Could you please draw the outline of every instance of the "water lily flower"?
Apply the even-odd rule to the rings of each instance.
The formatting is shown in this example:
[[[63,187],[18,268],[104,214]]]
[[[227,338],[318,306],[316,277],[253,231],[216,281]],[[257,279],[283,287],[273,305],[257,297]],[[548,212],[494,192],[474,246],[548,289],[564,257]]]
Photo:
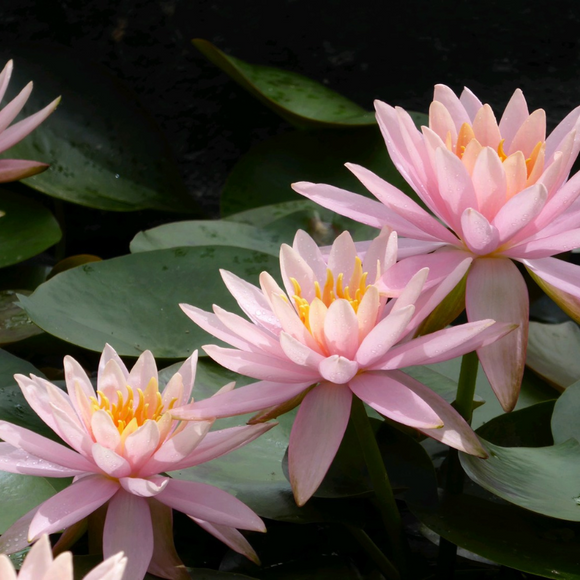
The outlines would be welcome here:
[[[579,120],[580,106],[571,112],[546,139],[546,115],[541,108],[530,114],[521,90],[515,90],[498,124],[490,106],[483,103],[466,88],[459,98],[445,85],[437,85],[429,113],[429,126],[418,131],[407,111],[376,102],[377,118],[392,161],[435,218],[405,194],[363,167],[347,163],[348,168],[380,202],[328,185],[302,182],[292,185],[297,192],[336,212],[375,227],[392,226],[404,237],[401,268],[429,267],[432,276],[469,256],[474,259],[467,276],[465,307],[469,321],[487,318],[519,324],[519,329],[493,344],[477,349],[481,364],[503,408],[509,412],[517,401],[524,368],[527,343],[529,300],[525,282],[513,260],[522,264],[545,291],[576,320],[580,320],[580,268],[551,256],[580,246],[580,173],[566,181],[580,148]],[[382,281],[387,288],[399,281],[391,279],[395,270]]]
[[[291,484],[298,504],[303,505],[318,488],[336,453],[348,423],[353,394],[390,419],[418,429],[431,437],[471,454],[487,456],[478,439],[463,419],[449,404],[427,387],[400,370],[404,367],[448,360],[488,343],[511,330],[512,326],[494,324],[494,320],[484,320],[439,331],[410,341],[411,333],[464,274],[471,261],[469,256],[438,284],[425,289],[427,268],[417,272],[395,300],[379,292],[376,282],[395,264],[397,252],[397,233],[384,231],[372,242],[361,259],[348,232],[343,233],[335,240],[327,260],[309,235],[299,230],[291,247],[283,243],[279,252],[284,291],[266,271],[260,275],[260,289],[226,271],[221,271],[224,282],[251,321],[215,306],[213,314],[190,305],[180,305],[185,313],[202,328],[233,347],[203,346],[206,353],[224,367],[261,381],[170,411],[176,417],[195,420],[251,412],[282,405],[277,411],[289,410],[302,399],[289,439],[289,468]]]
[[[20,93],[0,110],[0,154],[20,141],[40,125],[56,108],[60,101],[60,96],[42,109],[10,126],[29,98],[34,84],[30,82],[24,87]],[[19,180],[45,171],[49,166],[48,164],[34,161],[14,159],[0,159],[0,183]],[[13,68],[13,61],[9,60],[0,74],[0,102],[4,96],[9,83]]]
[[[256,561],[257,556],[237,528],[264,532],[265,528],[260,518],[242,502],[224,491],[204,483],[172,479],[164,472],[192,467],[225,454],[251,441],[274,425],[270,424],[237,427],[209,432],[213,420],[181,422],[170,417],[171,409],[189,402],[196,371],[197,351],[174,374],[163,391],[159,393],[157,368],[151,352],[146,350],[129,372],[112,347],[106,345],[100,360],[96,393],[85,371],[70,356],[63,360],[68,394],[44,379],[34,376],[15,375],[27,402],[41,418],[70,448],[23,428],[0,420],[0,470],[16,473],[49,477],[74,477],[73,483],[17,521],[0,539],[0,552],[13,553],[43,535],[60,531],[81,521],[102,506],[107,506],[103,532],[103,551],[105,559],[122,549],[129,561],[123,580],[141,580],[148,571],[161,577],[180,580],[190,578],[175,551],[172,534],[172,509],[180,510],[231,548]]]
[[[0,554],[0,579],[7,580],[74,580],[73,573],[72,553],[68,552],[62,553],[53,560],[50,543],[47,535],[45,533],[34,545],[26,557],[18,575],[9,558],[4,554]],[[112,556],[93,569],[83,580],[121,580],[127,561],[122,552]]]

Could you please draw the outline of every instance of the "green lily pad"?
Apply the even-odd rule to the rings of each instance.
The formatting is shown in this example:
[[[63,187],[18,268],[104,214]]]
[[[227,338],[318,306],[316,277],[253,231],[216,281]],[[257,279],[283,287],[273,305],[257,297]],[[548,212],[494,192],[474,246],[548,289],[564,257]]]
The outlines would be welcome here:
[[[38,505],[56,494],[58,490],[53,487],[47,478],[40,477],[0,472],[0,533],[4,533],[7,529],[21,517]]]
[[[24,196],[15,194],[2,188],[0,192],[0,211],[4,213],[0,218],[0,268],[21,262],[42,252],[58,242],[61,238],[61,230],[56,220],[48,209]]]
[[[51,196],[90,207],[114,211],[131,211],[147,208],[175,211],[194,211],[195,204],[187,195],[169,145],[155,121],[140,107],[135,96],[104,68],[82,60],[73,52],[63,47],[32,45],[14,51],[15,68],[9,90],[12,97],[30,80],[34,80],[35,88],[23,111],[23,115],[31,115],[61,94],[62,101],[58,109],[32,133],[5,153],[2,157],[31,159],[51,164],[49,170],[25,180],[27,185]]]
[[[225,54],[207,40],[195,39],[193,43],[210,61],[221,69],[246,90],[287,121],[299,128],[346,127],[376,124],[374,113],[366,111],[345,97],[319,83],[299,74],[267,66],[250,64]]]
[[[498,563],[527,573],[558,580],[580,580],[580,525],[537,515],[512,505],[507,505],[468,495],[445,497],[437,506],[426,507],[415,504],[410,505],[411,511],[429,528],[456,545]]]
[[[580,411],[580,382],[577,382],[566,389],[555,403],[554,410],[551,421],[551,429],[555,443],[562,443],[572,438],[580,442],[580,427],[578,419]]]
[[[306,181],[329,184],[365,195],[371,195],[361,183],[343,165],[347,162],[357,163],[371,170],[421,203],[417,195],[410,189],[389,158],[384,141],[377,126],[343,131],[327,130],[297,131],[276,136],[257,145],[239,160],[230,174],[222,191],[221,208],[223,216],[270,204],[303,199],[289,187],[293,182]]]
[[[580,328],[575,322],[569,321],[558,324],[546,324],[532,321],[530,323],[526,364],[538,374],[555,386],[558,390],[562,390],[580,379]]]
[[[202,345],[215,340],[194,324],[179,308],[178,303],[188,303],[210,311],[214,302],[228,310],[237,310],[237,305],[221,279],[218,268],[224,268],[255,283],[261,271],[266,270],[277,276],[279,271],[279,260],[264,253],[238,248],[219,246],[201,246],[192,248],[178,248],[139,253],[84,265],[61,273],[39,286],[30,297],[20,296],[20,302],[35,324],[47,332],[64,340],[91,350],[100,351],[108,341],[121,355],[136,356],[148,348],[159,358],[185,358]]]
[[[185,246],[233,246],[263,252],[278,257],[281,240],[279,235],[274,232],[268,232],[260,228],[245,224],[220,220],[214,221],[200,220],[177,222],[163,225],[137,234],[130,244],[130,251],[134,253]]]
[[[42,333],[41,329],[34,325],[25,311],[21,307],[17,305],[17,296],[16,291],[10,290],[4,290],[0,292],[0,344],[7,344],[23,340]],[[19,290],[19,294],[28,295],[30,291]]]
[[[225,221],[239,222],[261,228],[269,236],[277,236],[280,242],[292,244],[297,230],[301,229],[305,231],[321,246],[331,244],[338,235],[344,231],[348,231],[355,241],[363,241],[371,239],[378,235],[378,230],[335,213],[307,199],[300,199],[295,201],[291,201],[263,206],[238,213],[228,216]]]

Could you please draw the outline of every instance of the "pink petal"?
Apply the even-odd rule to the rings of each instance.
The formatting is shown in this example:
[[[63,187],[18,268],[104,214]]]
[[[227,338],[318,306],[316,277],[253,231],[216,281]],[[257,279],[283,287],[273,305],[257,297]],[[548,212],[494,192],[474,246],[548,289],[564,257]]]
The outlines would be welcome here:
[[[411,319],[414,313],[415,309],[414,305],[408,305],[389,314],[374,327],[365,338],[361,344],[356,354],[356,359],[360,366],[364,368],[372,364],[383,356],[399,339],[405,330]]]
[[[372,240],[365,252],[362,267],[364,272],[368,273],[367,282],[374,283],[383,272],[388,269],[396,263],[398,251],[398,242],[397,233],[387,227],[383,228],[378,236]],[[358,255],[361,256],[360,250]]]
[[[65,552],[58,555],[47,570],[45,567],[45,572],[42,580],[62,580],[65,578],[72,578],[73,570],[73,561],[71,552]],[[26,580],[26,576],[23,576],[21,580]],[[31,578],[37,578],[37,576],[31,576]],[[22,571],[21,571],[19,576],[22,576]]]
[[[478,111],[473,121],[472,126],[477,141],[484,147],[491,147],[496,151],[502,138],[493,111],[489,105],[485,104]]]
[[[387,207],[422,230],[425,234],[429,234],[432,239],[441,240],[450,243],[457,243],[457,238],[435,219],[408,196],[370,171],[358,165],[347,163],[346,167],[362,182],[365,187]]]
[[[0,537],[0,553],[12,554],[21,551],[30,545],[30,541],[28,539],[28,532],[30,524],[34,517],[40,506],[37,506],[20,518],[5,531]]]
[[[287,359],[286,360],[267,355],[243,352],[232,349],[227,349],[211,345],[203,346],[205,351],[210,357],[221,365],[235,372],[266,381],[276,381],[292,383],[297,381],[301,382],[317,380],[319,375],[306,367],[299,366]]]
[[[576,128],[580,114],[580,107],[577,107],[567,115],[550,134],[546,140],[546,158],[548,159],[558,150],[561,143],[569,133]]]
[[[490,345],[477,349],[478,356],[489,381],[504,410],[509,411],[513,408],[517,401],[524,369],[527,344],[528,322],[528,308],[529,302],[526,284],[514,264],[508,259],[491,258],[474,260],[467,280],[466,297],[466,308],[468,319],[472,321],[489,318],[502,322],[520,324],[519,328]]]
[[[255,513],[242,502],[230,494],[213,486],[198,482],[170,479],[166,487],[156,496],[157,500],[190,516],[202,519],[209,522],[244,529],[256,531],[265,531],[264,523]]]
[[[260,561],[256,553],[243,535],[234,528],[217,524],[212,524],[201,519],[190,516],[192,520],[196,522],[201,527],[233,550],[245,556],[257,565],[260,565]]]
[[[360,367],[356,361],[352,361],[339,355],[333,355],[323,360],[319,366],[320,375],[325,380],[338,385],[348,383],[358,371]]]
[[[539,259],[527,260],[522,260],[522,263],[539,278],[559,290],[580,298],[580,266],[555,258],[548,257]]]
[[[172,470],[193,452],[207,434],[213,422],[211,421],[191,421],[186,424],[183,429],[171,437],[158,449],[147,463],[141,470],[140,475],[146,477],[158,473]]]
[[[173,580],[190,580],[191,578],[179,556],[176,551],[173,538],[173,516],[172,509],[166,506],[157,500],[153,499],[148,501],[151,514],[151,520],[156,523],[153,527],[153,533],[154,539],[153,546],[153,554],[149,565],[148,572],[163,578],[170,578]]]
[[[130,371],[128,381],[129,385],[135,389],[140,389],[144,391],[152,378],[158,383],[158,374],[155,360],[150,350],[145,350],[139,357],[136,363]]]
[[[293,243],[293,248],[307,263],[314,273],[314,277],[322,287],[326,281],[327,269],[327,264],[323,257],[322,253],[314,240],[303,230],[297,230]]]
[[[443,427],[428,429],[419,428],[423,433],[450,446],[470,454],[482,457],[487,457],[487,453],[474,432],[466,422],[452,406],[426,386],[401,371],[389,371],[380,374],[381,378],[388,377],[389,384],[397,383],[418,396],[440,419],[443,423]],[[383,411],[369,400],[368,404],[383,414]],[[368,374],[379,375],[379,373],[365,373],[362,377]],[[376,396],[373,391],[372,396]]]
[[[13,446],[21,449],[40,458],[64,467],[85,472],[95,472],[95,466],[79,453],[28,430],[0,420],[0,437],[6,442]]]
[[[0,183],[10,182],[20,180],[43,172],[49,168],[48,164],[40,162],[16,159],[2,159],[0,162]]]
[[[0,554],[0,577],[4,580],[17,580],[16,572],[14,568],[10,559],[4,554]]]
[[[344,231],[334,241],[331,248],[328,260],[328,267],[332,272],[336,279],[342,272],[346,286],[352,275],[354,268],[357,255],[357,251],[349,231]]]
[[[279,344],[278,337],[256,325],[237,315],[226,311],[214,304],[214,311],[219,321],[233,333],[237,334],[241,339],[249,345],[252,351],[259,350],[275,356],[281,356],[282,352]]]
[[[5,151],[20,141],[40,125],[56,108],[60,101],[60,96],[43,109],[32,115],[12,125],[0,134],[0,152]]]
[[[28,536],[32,541],[44,533],[50,534],[63,529],[79,521],[93,512],[110,499],[119,489],[119,484],[115,481],[100,475],[92,475],[77,480],[70,486],[44,502],[38,509],[30,525]],[[119,550],[118,546],[115,552]]]
[[[350,382],[350,388],[355,395],[380,413],[397,422],[416,428],[424,429],[433,428],[439,428],[443,426],[443,421],[433,409],[419,396],[404,384],[399,382],[388,373],[376,373],[366,372],[360,374]]]
[[[464,106],[460,100],[450,88],[442,84],[436,84],[434,90],[433,100],[442,103],[452,117],[455,124],[456,131],[459,132],[461,126],[465,123],[471,124],[471,120]]]
[[[328,309],[324,323],[324,337],[330,354],[336,354],[350,359],[354,358],[359,345],[358,338],[358,319],[352,307],[348,301],[344,299],[338,299],[333,302]]]
[[[109,503],[103,533],[103,554],[106,559],[122,550],[127,558],[127,566],[122,580],[142,580],[146,573],[153,554],[153,529],[150,512],[147,500],[119,489]]]
[[[106,475],[113,478],[125,477],[131,473],[131,465],[126,459],[113,450],[98,443],[93,444],[92,452],[93,460],[101,471]]]
[[[307,388],[312,385],[312,381],[297,383],[286,383],[261,381],[232,390],[227,393],[221,394],[171,410],[171,416],[177,419],[190,420],[199,420],[226,417],[262,410],[279,404],[293,398]]]
[[[545,258],[580,247],[580,228],[579,228],[551,236],[538,239],[533,239],[520,244],[502,253],[508,257],[521,260],[526,259],[530,259]]]
[[[238,427],[232,427],[208,433],[204,440],[186,457],[171,466],[171,470],[184,469],[210,461],[246,445],[265,433],[277,425],[277,423],[258,423],[255,425],[242,425]]]
[[[546,117],[544,109],[536,109],[525,121],[518,130],[508,150],[509,154],[519,150],[523,152],[524,156],[528,159],[537,143],[545,141],[546,123]]]
[[[429,272],[429,268],[421,268],[411,279],[407,285],[400,294],[399,297],[392,301],[392,305],[391,312],[398,310],[410,305],[414,305],[423,290]]]
[[[507,201],[497,214],[492,223],[497,229],[499,233],[499,244],[507,242],[534,219],[544,209],[548,195],[546,188],[540,182],[520,192]]]
[[[388,370],[426,364],[432,364],[452,359],[491,343],[514,330],[514,325],[497,323],[493,320],[483,320],[475,322],[464,324],[440,330],[394,347],[379,361],[372,366],[373,369]]]
[[[0,74],[0,100],[3,99],[7,89],[13,69],[13,61],[11,58],[6,64],[2,70]]]
[[[0,133],[5,130],[16,117],[27,101],[32,91],[33,83],[29,82],[20,92],[17,96],[4,106],[0,112]]]
[[[113,359],[107,362],[104,367],[99,373],[98,384],[98,389],[106,397],[111,400],[116,400],[119,392],[120,392],[124,400],[127,400],[128,394],[128,374],[125,375],[124,368],[119,366],[119,363]]]
[[[69,477],[79,475],[86,472],[81,470],[67,468],[55,463],[50,462],[32,455],[25,451],[16,448],[6,443],[0,443],[0,471],[29,475],[48,477]]]
[[[464,106],[466,111],[471,119],[473,120],[480,109],[483,106],[480,100],[475,96],[473,92],[466,87],[465,87],[460,96],[460,103]]]
[[[20,569],[19,576],[22,580],[27,578],[31,580],[45,578],[45,574],[50,567],[53,561],[51,546],[47,535],[43,535],[33,546],[24,561]],[[68,575],[71,578],[72,570],[72,562],[70,562],[70,571]],[[66,576],[62,578],[65,580]]]
[[[86,457],[90,457],[90,451],[93,441],[88,431],[84,425],[80,426],[79,421],[75,413],[71,412],[67,412],[70,405],[67,404],[64,408],[57,406],[59,402],[53,398],[51,391],[49,391],[49,395],[51,402],[53,416],[58,428],[56,431],[67,444]]]
[[[110,360],[114,360],[118,366],[125,378],[125,383],[128,378],[129,373],[125,365],[112,346],[106,344],[103,350],[102,354],[100,358],[98,370],[98,383],[100,386],[102,379],[101,375]]]
[[[499,246],[499,232],[481,213],[474,209],[468,208],[463,213],[461,217],[461,224],[463,232],[463,239],[470,250],[476,254],[484,255],[493,251]]]
[[[114,424],[110,414],[101,409],[93,413],[90,425],[95,441],[107,448],[114,450],[119,446],[121,439],[118,428]]]
[[[382,302],[379,292],[376,286],[370,286],[365,293],[359,305],[357,312],[357,317],[359,326],[358,331],[358,338],[360,344],[371,330],[375,327]]]
[[[130,434],[126,439],[124,445],[124,455],[131,465],[134,471],[138,471],[153,454],[156,451],[160,441],[160,432],[157,422],[152,420],[147,420],[143,425],[139,426],[137,430]]]
[[[312,369],[318,369],[319,364],[323,361],[325,357],[317,352],[314,351],[285,332],[280,332],[280,345],[282,348],[285,355],[295,364],[308,367]]]
[[[393,227],[401,235],[419,239],[433,240],[431,236],[427,236],[414,225],[380,203],[357,194],[329,185],[304,182],[292,183],[292,188],[298,193],[335,212],[372,227],[381,228],[385,225]]]
[[[127,558],[124,557],[122,552],[119,552],[106,560],[93,569],[88,575],[83,578],[83,580],[121,580],[127,564]]]
[[[472,179],[475,190],[479,211],[489,220],[493,219],[502,206],[506,198],[507,190],[507,185],[506,174],[502,163],[496,151],[489,147],[485,147],[481,152],[476,159],[472,174]]]
[[[429,128],[433,131],[445,142],[449,134],[452,143],[457,142],[457,127],[447,108],[440,102],[434,99],[431,103],[429,110]]]
[[[124,490],[131,494],[141,497],[153,497],[159,494],[166,486],[170,479],[166,477],[157,477],[149,479],[145,479],[136,477],[123,477],[118,480]]]
[[[290,434],[288,453],[288,464],[290,479],[296,503],[300,506],[304,505],[317,489],[325,476],[338,450],[348,423],[352,399],[349,387],[323,382],[307,394],[300,406]]]
[[[312,269],[299,253],[290,246],[286,244],[282,244],[280,250],[280,269],[287,295],[291,297],[296,293],[291,278],[295,279],[299,285],[302,291],[301,296],[310,302],[314,299],[315,295],[314,290],[314,284],[316,277]]]
[[[185,304],[178,305],[188,317],[205,331],[219,339],[237,348],[244,350],[252,350],[252,345],[247,341],[243,339],[224,325],[214,313],[207,312],[203,310],[193,306]]]
[[[277,334],[280,328],[280,324],[272,312],[268,302],[261,290],[251,284],[229,272],[224,270],[219,271],[226,286],[238,303],[240,307],[249,318],[256,324],[270,330],[273,334]]]
[[[198,356],[198,352],[196,349],[189,358],[187,358],[180,368],[177,374],[181,376],[183,387],[181,398],[177,398],[176,406],[182,404],[189,402],[194,384],[196,375]],[[171,401],[176,395],[171,388],[168,389],[170,381],[163,391],[162,398],[164,408],[167,408]]]
[[[504,111],[499,124],[499,128],[502,138],[505,139],[504,146],[504,151],[511,151],[511,144],[518,130],[527,119],[529,115],[527,104],[522,91],[518,88],[514,92]]]

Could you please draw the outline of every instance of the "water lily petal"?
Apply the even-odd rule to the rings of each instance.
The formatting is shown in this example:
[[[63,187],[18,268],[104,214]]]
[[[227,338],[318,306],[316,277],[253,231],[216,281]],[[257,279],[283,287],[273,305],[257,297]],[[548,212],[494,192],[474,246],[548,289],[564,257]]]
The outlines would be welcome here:
[[[40,458],[6,443],[0,443],[0,470],[13,473],[46,477],[70,477],[82,474],[84,471],[76,469],[67,468],[60,465]]]
[[[314,283],[316,279],[315,273],[303,257],[293,248],[286,244],[282,244],[280,248],[280,269],[287,295],[291,297],[297,293],[291,279],[294,279],[298,284],[301,290],[301,296],[310,302],[314,297]]]
[[[348,359],[339,355],[332,355],[329,357],[324,359],[319,366],[320,376],[325,380],[338,385],[347,383],[358,371],[360,367],[359,363]]]
[[[0,183],[10,182],[20,180],[41,173],[49,168],[49,164],[34,161],[14,159],[2,159],[0,162]]]
[[[288,454],[288,464],[290,479],[296,502],[301,507],[310,498],[319,486],[327,472],[335,456],[347,426],[351,408],[352,396],[348,386],[339,385],[323,382],[307,394],[300,406],[290,434]]]
[[[501,136],[504,140],[504,151],[510,151],[512,142],[516,134],[519,129],[529,116],[529,112],[525,98],[522,91],[518,88],[514,92],[507,105],[501,118],[499,125]]]
[[[312,270],[315,278],[322,287],[326,281],[327,271],[327,263],[324,259],[319,247],[311,237],[307,233],[302,230],[298,230],[295,235],[293,243],[293,248],[305,261]]]
[[[499,232],[481,213],[474,209],[468,208],[463,213],[461,217],[461,224],[463,232],[463,239],[470,250],[474,253],[480,255],[484,255],[491,252],[496,249],[499,244]]]
[[[113,478],[125,477],[131,473],[131,464],[122,456],[117,453],[113,450],[98,443],[94,443],[92,451],[92,456],[96,466],[103,471],[103,473]]]
[[[359,325],[357,317],[352,307],[348,301],[344,299],[338,299],[331,304],[327,311],[324,323],[324,335],[326,344],[330,354],[334,354],[339,355],[348,359],[353,359],[357,351],[359,345],[358,336],[358,331]]]
[[[82,579],[84,580],[121,580],[127,564],[127,559],[121,551],[106,560],[100,564]]]
[[[456,132],[458,132],[463,124],[472,122],[464,106],[460,100],[450,88],[442,84],[437,84],[434,88],[434,93],[433,100],[441,103],[447,110],[455,123]]]
[[[468,319],[472,321],[490,318],[500,322],[514,323],[520,325],[517,329],[492,344],[479,348],[477,352],[483,368],[491,385],[503,408],[507,411],[511,410],[517,401],[524,369],[527,343],[529,298],[526,285],[516,266],[508,259],[491,258],[475,260],[469,273],[466,290],[466,308]]]
[[[50,542],[47,535],[43,535],[33,546],[24,561],[20,569],[19,576],[21,580],[27,578],[31,580],[42,578],[44,580],[45,574],[52,565],[53,561]],[[61,578],[72,577],[72,559],[69,563],[70,566],[69,573]]]
[[[125,491],[139,497],[153,497],[159,494],[166,486],[169,481],[169,477],[155,477],[146,479],[135,477],[119,477],[119,482]]]

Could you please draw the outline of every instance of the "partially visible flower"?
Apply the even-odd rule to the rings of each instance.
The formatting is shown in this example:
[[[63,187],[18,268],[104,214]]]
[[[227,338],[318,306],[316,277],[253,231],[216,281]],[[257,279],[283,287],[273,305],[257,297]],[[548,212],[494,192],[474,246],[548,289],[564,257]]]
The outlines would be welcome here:
[[[247,541],[235,528],[265,532],[264,525],[260,518],[242,502],[226,492],[207,484],[173,479],[163,474],[168,471],[188,468],[211,460],[244,445],[271,428],[273,424],[236,427],[208,433],[213,420],[182,422],[173,419],[170,414],[171,409],[189,402],[196,372],[197,352],[184,363],[161,393],[158,389],[158,373],[151,351],[145,351],[130,372],[112,348],[107,344],[100,360],[96,393],[87,375],[74,359],[66,357],[64,363],[68,394],[44,379],[34,376],[15,375],[28,404],[72,449],[15,425],[0,420],[0,470],[24,474],[51,477],[76,477],[71,485],[43,503],[13,525],[0,539],[0,551],[11,553],[22,548],[21,530],[27,529],[28,541],[72,526],[106,504],[106,516],[103,532],[103,553],[106,558],[122,549],[129,561],[123,580],[141,580],[147,572],[166,578],[181,580],[189,577],[175,550],[172,534],[172,509],[182,511],[202,527],[233,549],[257,561],[257,556]],[[227,384],[221,391],[234,387]]]
[[[0,580],[52,580],[73,580],[73,570],[72,555],[69,551],[62,553],[53,560],[50,543],[47,535],[43,534],[34,545],[26,557],[18,575],[9,558],[4,554],[0,554]],[[88,575],[84,576],[83,580],[121,580],[127,561],[121,552],[112,556],[91,571]]]
[[[361,259],[349,234],[345,232],[336,239],[326,260],[314,241],[304,231],[298,231],[292,247],[283,244],[280,251],[280,265],[285,292],[266,271],[260,275],[261,290],[225,271],[221,271],[224,282],[252,323],[215,305],[213,314],[188,305],[181,305],[186,314],[202,328],[234,347],[204,346],[206,353],[226,368],[262,381],[172,410],[172,415],[184,419],[199,419],[245,413],[279,405],[285,410],[303,399],[291,432],[288,455],[290,478],[297,504],[303,505],[318,488],[338,449],[348,422],[353,394],[390,419],[417,428],[429,436],[468,453],[485,456],[486,452],[469,426],[451,406],[426,386],[399,370],[404,367],[448,360],[489,343],[513,329],[513,325],[495,324],[493,320],[485,320],[442,330],[410,341],[414,330],[464,274],[471,261],[469,257],[447,274],[439,284],[425,290],[427,268],[415,273],[410,281],[392,301],[378,290],[377,281],[396,264],[397,233],[384,231],[372,242]]]
[[[447,86],[437,84],[429,113],[429,126],[417,130],[410,115],[402,109],[376,101],[377,118],[393,163],[436,218],[429,214],[405,194],[363,167],[351,164],[346,165],[380,202],[327,185],[302,182],[292,185],[297,192],[336,212],[375,227],[392,226],[405,238],[401,266],[408,269],[428,267],[434,276],[443,265],[448,268],[471,255],[473,262],[468,274],[466,290],[466,310],[469,321],[487,318],[519,324],[518,330],[489,346],[477,350],[485,372],[503,408],[508,411],[516,405],[525,364],[528,328],[529,300],[525,282],[512,260],[522,263],[538,284],[565,310],[580,322],[580,268],[551,256],[580,246],[580,173],[566,181],[580,148],[579,107],[572,111],[546,139],[546,114],[541,108],[530,114],[522,92],[515,90],[498,124],[490,106],[482,103],[466,88],[459,99]],[[383,281],[388,288],[394,281],[387,276]]]
[[[16,97],[4,106],[0,111],[0,154],[20,141],[40,125],[56,108],[60,101],[60,96],[41,110],[26,118],[10,126],[12,122],[24,106],[32,91],[33,83],[29,82]],[[49,168],[48,164],[34,161],[13,159],[0,159],[0,183],[19,180],[42,172]],[[13,61],[9,60],[0,74],[0,102],[4,96],[9,83],[13,68]]]

